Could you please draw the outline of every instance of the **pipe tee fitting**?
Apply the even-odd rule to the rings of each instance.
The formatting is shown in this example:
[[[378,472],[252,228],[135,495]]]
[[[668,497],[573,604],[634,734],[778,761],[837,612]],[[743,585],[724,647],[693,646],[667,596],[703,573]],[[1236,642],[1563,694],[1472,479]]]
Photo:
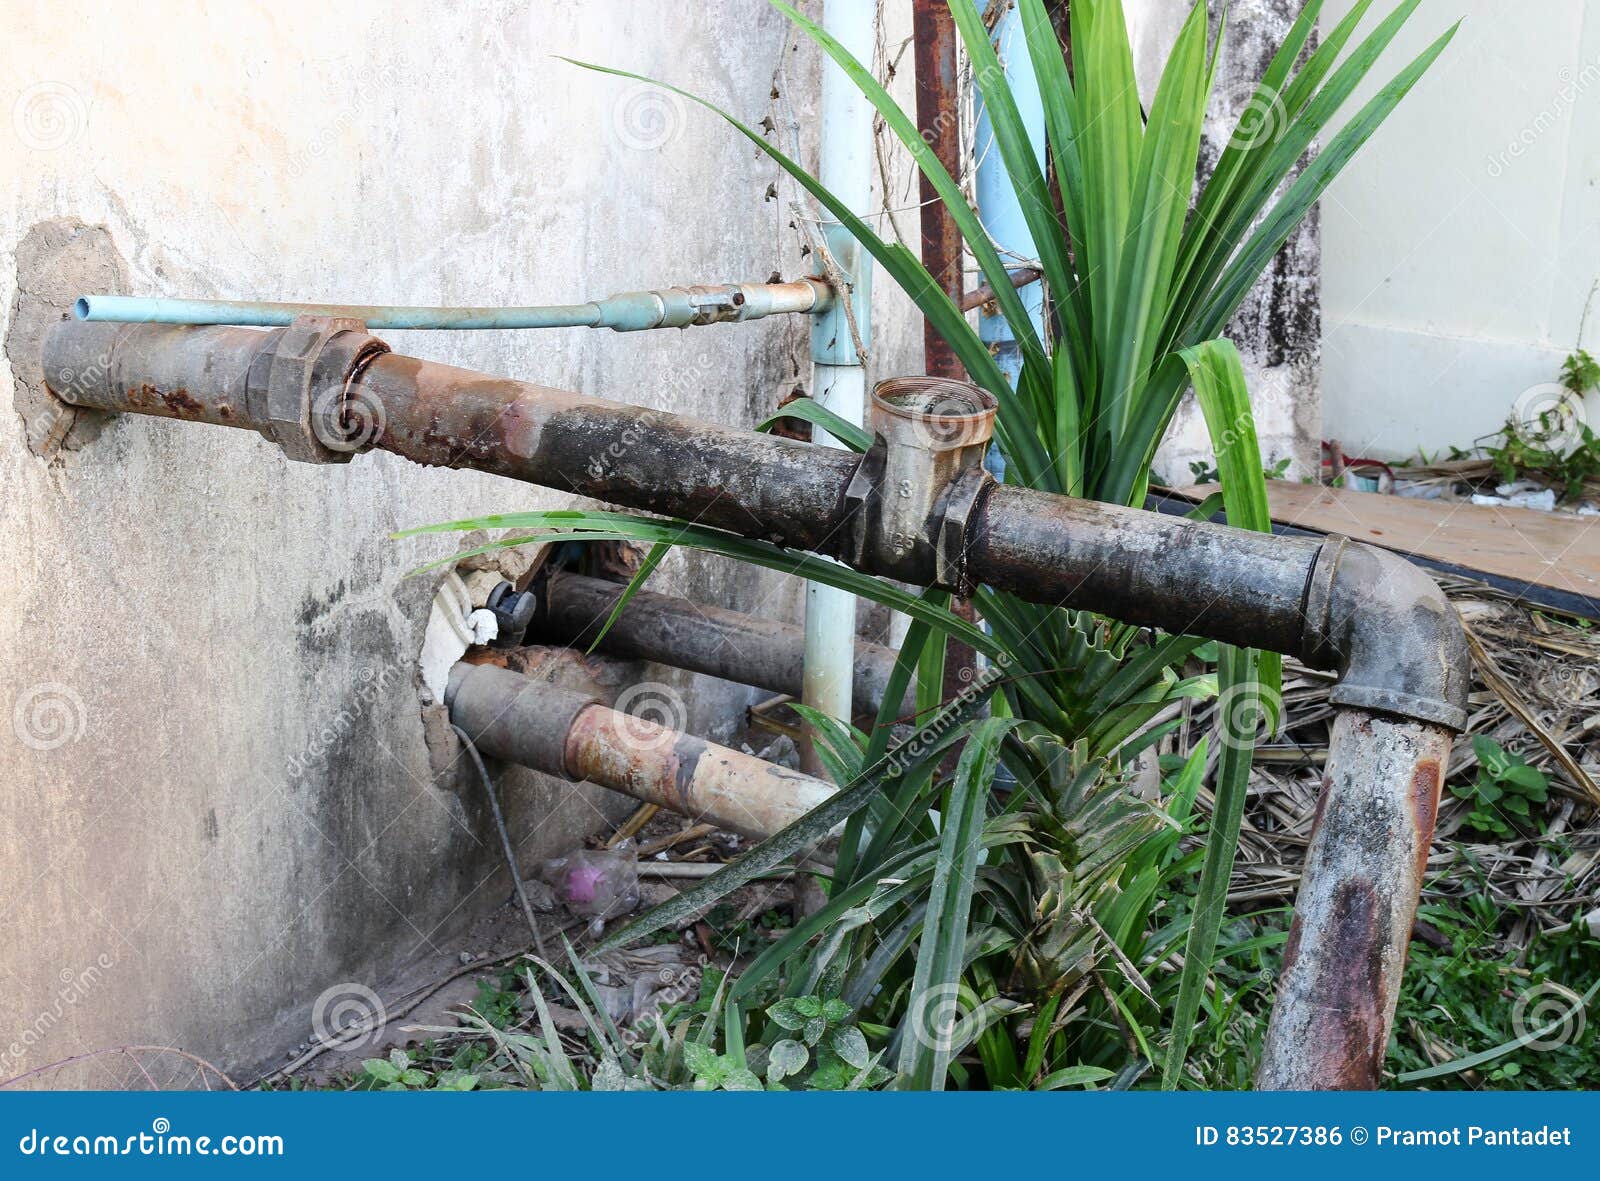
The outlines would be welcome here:
[[[852,565],[917,585],[936,585],[964,593],[972,589],[966,561],[967,530],[984,493],[994,481],[983,468],[998,404],[990,393],[970,383],[930,377],[901,377],[880,382],[873,390],[868,418],[874,439],[845,492],[851,523],[843,555]]]

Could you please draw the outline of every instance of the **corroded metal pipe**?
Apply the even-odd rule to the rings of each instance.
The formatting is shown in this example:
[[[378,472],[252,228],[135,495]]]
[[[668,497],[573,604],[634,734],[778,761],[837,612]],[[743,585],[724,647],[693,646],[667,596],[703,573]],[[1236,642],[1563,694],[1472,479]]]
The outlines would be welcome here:
[[[798,697],[803,680],[803,633],[799,627],[644,590],[635,593],[601,640],[600,650],[614,656],[649,661]],[[533,627],[542,642],[558,642],[584,649],[591,645],[625,589],[624,585],[567,571],[555,571],[547,581]],[[858,715],[878,713],[896,660],[893,650],[858,640],[853,671],[854,710]],[[901,706],[906,717],[915,714],[915,693],[908,693]]]
[[[774,834],[828,797],[835,789],[828,783],[610,707],[589,695],[534,680],[496,665],[459,664],[452,672],[446,696],[452,722],[463,729],[484,754],[575,781],[585,780],[700,821],[759,839]]]
[[[1330,756],[1318,843],[1302,877],[1303,912],[1284,986],[1286,1015],[1270,1026],[1261,1086],[1375,1086],[1405,947],[1421,872],[1414,852],[1431,840],[1432,810],[1401,806],[1418,799],[1417,776],[1437,753],[1435,790],[1444,773],[1443,735],[1466,724],[1468,652],[1455,612],[1433,581],[1395,554],[1339,539],[1285,539],[994,483],[979,469],[962,469],[926,498],[921,524],[884,509],[890,440],[880,436],[866,457],[398,356],[356,328],[300,323],[277,332],[64,322],[47,338],[43,368],[51,390],[71,404],[259,429],[293,457],[333,462],[372,446],[427,464],[478,469],[840,558],[870,572],[957,590],[984,583],[1035,602],[1094,610],[1129,623],[1283,652],[1340,675],[1331,700],[1344,711]],[[1346,925],[1364,882],[1384,885],[1358,917],[1366,933],[1355,939]],[[1363,955],[1369,989],[1350,984],[1347,974],[1353,955]],[[1348,1065],[1357,1042],[1368,1051],[1360,1070]],[[952,424],[929,414],[923,425],[937,434]],[[1347,1033],[1333,1032],[1333,1012],[1347,1013]],[[881,535],[887,521],[903,536]]]
[[[1256,1084],[1266,1090],[1374,1089],[1379,1084],[1452,739],[1449,729],[1350,708],[1335,715],[1324,781]]]
[[[957,58],[958,39],[952,14],[945,0],[913,0],[912,17],[918,130],[950,176],[962,176],[960,129],[960,91]],[[923,266],[958,307],[963,301],[963,241],[953,218],[940,200],[931,181],[919,172],[921,251]],[[924,320],[924,365],[929,376],[960,378],[966,374],[952,347],[931,321]]]

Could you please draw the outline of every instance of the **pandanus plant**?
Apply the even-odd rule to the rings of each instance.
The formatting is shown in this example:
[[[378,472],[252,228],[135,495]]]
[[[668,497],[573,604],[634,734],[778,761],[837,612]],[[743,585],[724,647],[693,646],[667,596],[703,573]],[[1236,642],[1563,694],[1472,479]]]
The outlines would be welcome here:
[[[989,1085],[1073,1085],[1107,1076],[1084,1058],[1104,1058],[1063,1021],[1091,964],[1103,956],[1148,975],[1184,941],[1184,961],[1171,1011],[1145,1015],[1169,1025],[1162,1081],[1179,1083],[1217,942],[1245,799],[1255,724],[1276,713],[1277,655],[1221,648],[1214,674],[1193,671],[1210,649],[1192,637],[1158,635],[1081,611],[1037,605],[982,587],[974,595],[981,628],[950,612],[941,591],[920,595],[825,561],[685,523],[608,512],[556,511],[486,517],[429,528],[519,530],[504,541],[629,539],[652,546],[636,587],[672,545],[687,546],[830,583],[907,613],[913,620],[886,702],[898,702],[915,673],[926,740],[891,750],[892,705],[865,734],[812,714],[841,791],[818,810],[608,941],[627,942],[723,895],[844,824],[826,906],[762,953],[728,991],[723,1032],[728,1052],[742,1059],[762,990],[809,994],[826,985],[856,1007],[892,1006],[900,1019],[888,1049],[904,1086],[942,1087],[963,1047],[974,1044]],[[960,188],[872,72],[817,24],[781,0],[770,1],[853,79],[938,194],[1019,342],[1023,363],[1015,390],[963,313],[905,244],[886,240],[755,128],[678,87],[657,83],[713,111],[775,161],[863,246],[945,338],[974,381],[999,400],[996,437],[1008,482],[1133,506],[1144,502],[1155,452],[1185,391],[1193,388],[1213,441],[1227,521],[1247,529],[1269,529],[1263,470],[1240,357],[1222,333],[1248,291],[1320,195],[1445,48],[1448,30],[1349,118],[1319,152],[1313,148],[1419,4],[1405,0],[1360,41],[1354,37],[1373,0],[1361,0],[1312,48],[1321,0],[1306,3],[1268,67],[1208,179],[1197,176],[1203,126],[1221,55],[1225,20],[1213,31],[1207,3],[1196,3],[1178,35],[1147,110],[1141,104],[1121,0],[1070,0],[1067,52],[1043,0],[1018,0],[1025,42],[1043,97],[1046,144],[1032,143],[983,19],[972,0],[950,4],[1002,160],[1035,244],[1048,300],[1045,332],[1035,331],[1001,257]],[[1175,702],[1219,692],[1229,701],[1197,894],[1184,918],[1151,939],[1152,912],[1180,866],[1173,823],[1159,824],[1126,792],[1124,768],[1172,730]],[[971,645],[999,672],[953,702],[939,702],[946,642]],[[1170,783],[1168,818],[1184,832],[1206,758],[1203,744]],[[1139,1006],[1165,1005],[1139,980],[1103,991],[1117,1024],[1140,1026]],[[804,401],[789,409],[860,449],[869,442],[861,430]],[[963,1039],[926,1035],[957,995],[968,997]],[[1022,1047],[1005,1025],[1021,994],[1035,1017]],[[1014,774],[1015,790],[992,790],[997,759]],[[940,774],[940,759],[965,743],[955,774]],[[574,63],[645,82],[625,70]]]

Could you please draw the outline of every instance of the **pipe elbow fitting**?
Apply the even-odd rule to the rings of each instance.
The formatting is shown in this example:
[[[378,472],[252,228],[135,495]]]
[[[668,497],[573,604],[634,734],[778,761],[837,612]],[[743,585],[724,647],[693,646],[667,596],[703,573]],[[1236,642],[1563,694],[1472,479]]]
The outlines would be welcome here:
[[[1314,667],[1337,669],[1341,677],[1330,698],[1335,705],[1391,714],[1461,732],[1466,726],[1470,659],[1465,633],[1454,607],[1429,575],[1396,553],[1330,536],[1319,552],[1308,581],[1305,605],[1306,633],[1302,658]]]

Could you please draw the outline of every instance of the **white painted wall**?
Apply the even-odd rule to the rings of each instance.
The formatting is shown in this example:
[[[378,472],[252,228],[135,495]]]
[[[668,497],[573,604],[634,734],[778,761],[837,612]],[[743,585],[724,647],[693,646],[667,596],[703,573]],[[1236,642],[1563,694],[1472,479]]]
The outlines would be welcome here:
[[[1425,0],[1390,54],[1390,74],[1459,16],[1465,18],[1453,44],[1323,201],[1324,436],[1341,440],[1348,454],[1395,455],[1465,444],[1498,428],[1519,398],[1556,379],[1561,360],[1575,345],[1585,300],[1600,271],[1600,4],[1577,0]],[[1322,19],[1324,34],[1350,7],[1350,0],[1331,0]],[[1591,315],[1584,345],[1600,347],[1600,316]],[[1590,396],[1589,421],[1600,424],[1600,402]],[[1375,77],[1357,98],[1369,97],[1383,79]]]

